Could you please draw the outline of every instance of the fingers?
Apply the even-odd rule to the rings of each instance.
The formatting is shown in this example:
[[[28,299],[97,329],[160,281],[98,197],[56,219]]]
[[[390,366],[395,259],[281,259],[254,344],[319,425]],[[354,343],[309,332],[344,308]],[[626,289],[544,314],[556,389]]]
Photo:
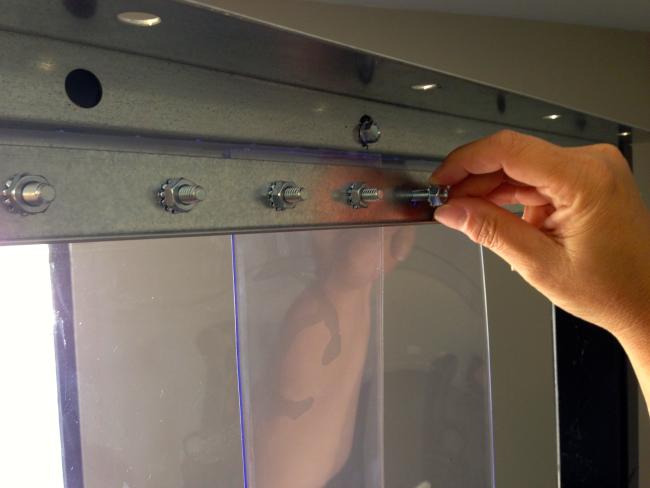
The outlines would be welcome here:
[[[558,244],[538,229],[507,211],[481,198],[462,197],[453,199],[450,203],[437,209],[435,213],[435,219],[444,225],[462,232],[475,242],[493,251],[505,260],[525,278],[533,276],[537,277],[542,270],[536,268],[542,265],[546,268],[550,268],[558,255],[557,249]]]
[[[554,186],[565,185],[567,180],[574,181],[575,166],[566,163],[562,148],[534,137],[510,131],[501,131],[493,135],[479,140],[457,149],[448,155],[445,161],[432,175],[431,179],[433,183],[444,185],[456,185],[470,175],[480,175],[502,171],[509,178],[533,187],[551,189],[550,194]]]
[[[488,200],[498,205],[502,205],[519,204],[529,206],[544,206],[550,203],[550,199],[546,196],[539,193],[536,188],[528,187],[522,187],[508,184],[504,184],[486,196]]]
[[[539,229],[544,225],[547,219],[555,210],[552,205],[543,205],[539,206],[526,206],[524,210],[523,216],[523,220],[527,222],[531,225]]]

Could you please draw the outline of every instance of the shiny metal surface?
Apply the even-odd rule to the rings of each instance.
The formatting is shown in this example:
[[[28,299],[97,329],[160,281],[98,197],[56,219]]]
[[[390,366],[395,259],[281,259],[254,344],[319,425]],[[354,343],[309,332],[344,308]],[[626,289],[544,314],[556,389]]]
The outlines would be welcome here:
[[[23,216],[36,214],[45,212],[56,197],[56,191],[43,176],[26,174],[17,174],[6,181],[0,193],[4,207],[10,211],[18,213]]]
[[[402,189],[398,189],[396,192],[396,198],[398,199],[407,201],[412,204],[416,204],[420,202],[427,202],[432,207],[437,207],[445,204],[448,201],[449,187],[447,186],[432,185],[426,188],[410,190]]]
[[[368,148],[369,144],[374,144],[378,142],[382,133],[378,123],[371,117],[367,115],[363,115],[359,121],[358,132],[358,137],[361,144],[364,148]]]
[[[298,185],[292,181],[275,181],[269,185],[267,193],[267,202],[269,206],[277,211],[282,211],[295,208],[296,204],[308,199],[308,193],[306,189]]]
[[[503,128],[501,121],[494,123],[374,100],[263,80],[163,60],[0,31],[0,45],[4,49],[0,64],[5,89],[0,97],[0,127],[43,129],[62,139],[69,132],[88,134],[122,134],[142,140],[150,137],[191,140],[196,142],[213,141],[236,143],[283,145],[292,148],[313,148],[372,153],[417,159],[442,158],[455,147]],[[82,109],[70,100],[65,89],[65,78],[69,72],[77,70],[81,66],[95,75],[103,87],[101,100],[95,108]],[[353,125],[367,112],[382,123],[383,137],[367,150],[361,148]],[[583,145],[588,139],[573,136],[570,132],[560,135],[541,131],[531,133],[562,145]]]
[[[425,185],[434,163],[382,160],[375,155],[326,152],[243,146],[227,146],[205,143],[134,139],[114,138],[89,140],[82,137],[71,139],[70,148],[47,144],[40,147],[31,142],[0,145],[0,160],[9,175],[24,167],[45,175],[59,193],[56,203],[45,213],[23,219],[8,212],[0,212],[0,242],[5,244],[17,242],[87,240],[263,231],[430,221],[432,213],[430,207],[414,208],[394,197],[392,188]],[[160,211],[160,200],[152,197],[161,189],[155,182],[163,181],[171,174],[184,174],[188,179],[214,191],[192,211],[174,215]],[[268,211],[268,175],[298,182],[310,191],[310,198],[286,212]],[[370,186],[385,189],[385,197],[362,212],[356,211],[345,202],[344,189],[354,180],[365,181]]]
[[[190,180],[183,178],[178,178],[174,179],[168,179],[162,186],[157,196],[160,198],[160,203],[164,210],[171,213],[183,213],[191,211],[194,207],[206,198],[206,192],[204,188]]]
[[[126,12],[121,12],[117,15],[117,19],[121,22],[126,24],[135,26],[140,27],[152,27],[157,25],[161,23],[161,19],[158,15],[145,12],[131,11]]]
[[[347,201],[350,206],[355,209],[364,208],[368,208],[368,203],[383,200],[384,195],[383,191],[377,188],[368,188],[365,183],[355,182],[350,185],[346,191]]]
[[[525,97],[501,92],[495,89],[417,67],[352,50],[293,33],[246,21],[221,13],[207,0],[139,0],[138,9],[159,15],[164,21],[153,29],[138,29],[117,22],[116,14],[133,9],[133,2],[126,0],[113,0],[109,2],[52,2],[48,0],[4,0],[0,27],[8,31],[20,32],[123,52],[139,54],[163,60],[271,81],[295,87],[307,87],[323,93],[344,95],[428,111],[461,115],[470,119],[495,122],[504,126],[537,130],[551,134],[568,134],[590,140],[614,142],[617,124],[560,108],[563,118],[552,122],[542,119],[543,114],[558,113],[558,107]],[[59,50],[53,44],[33,56],[25,52],[25,59],[48,63],[38,58],[55,54]],[[346,119],[348,123],[367,113],[379,120],[385,133],[393,133],[385,126],[386,118],[369,109]],[[411,85],[439,83],[441,90],[418,91],[411,89]],[[504,100],[505,110],[499,110],[499,96]]]

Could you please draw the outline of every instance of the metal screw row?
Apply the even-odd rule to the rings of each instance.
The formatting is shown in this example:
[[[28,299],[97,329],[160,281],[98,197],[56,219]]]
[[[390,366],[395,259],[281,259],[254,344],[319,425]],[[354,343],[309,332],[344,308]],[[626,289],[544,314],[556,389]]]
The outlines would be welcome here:
[[[18,174],[5,181],[0,193],[2,204],[11,211],[25,215],[41,213],[47,210],[56,197],[55,188],[41,175]],[[185,178],[167,179],[156,194],[163,209],[171,213],[180,213],[189,212],[207,197],[207,192],[203,187]],[[300,202],[307,200],[308,192],[293,181],[275,181],[269,185],[267,193],[268,205],[278,211],[294,208]],[[448,196],[448,187],[434,186],[422,189],[408,190],[399,190],[394,193],[397,198],[414,204],[425,201],[435,208],[446,203]],[[366,208],[369,203],[383,200],[383,190],[369,187],[363,182],[354,182],[346,189],[346,198],[348,205],[355,209]]]

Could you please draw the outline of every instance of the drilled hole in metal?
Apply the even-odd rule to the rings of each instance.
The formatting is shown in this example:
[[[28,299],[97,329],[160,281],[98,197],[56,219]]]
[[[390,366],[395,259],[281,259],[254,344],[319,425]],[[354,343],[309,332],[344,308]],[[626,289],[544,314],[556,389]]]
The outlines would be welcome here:
[[[68,74],[65,81],[65,89],[68,96],[71,101],[78,106],[84,108],[91,108],[96,106],[100,103],[103,93],[101,84],[98,78],[90,71],[83,69],[75,69]]]

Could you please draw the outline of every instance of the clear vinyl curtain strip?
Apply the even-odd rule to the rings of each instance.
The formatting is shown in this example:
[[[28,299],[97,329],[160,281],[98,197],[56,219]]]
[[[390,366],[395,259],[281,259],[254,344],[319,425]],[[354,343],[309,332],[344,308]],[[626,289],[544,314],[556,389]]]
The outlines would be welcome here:
[[[492,487],[492,458],[489,368],[482,269],[478,247],[446,228],[429,225],[308,231],[208,237],[71,244],[69,259],[74,342],[82,468],[85,488],[206,486],[264,488],[377,488]],[[40,319],[42,338],[51,341],[51,318]],[[23,256],[14,264],[21,267],[33,258]],[[54,314],[63,313],[56,303]]]
[[[384,466],[386,487],[430,488],[435,487],[491,488],[493,474],[488,341],[482,271],[479,248],[461,235],[437,225],[386,228],[385,233],[394,232],[393,239],[385,238],[383,319],[384,371]]]
[[[235,236],[233,240],[239,344],[240,382],[248,486],[252,488],[332,487],[389,487],[428,488],[440,486],[492,487],[492,457],[489,364],[481,261],[478,247],[452,232],[439,226],[397,227]]]
[[[381,289],[378,285],[382,272],[382,229],[332,230],[235,236],[234,240],[240,371],[248,486],[252,488],[346,487],[375,488],[382,486],[380,384],[382,380],[380,350]]]

